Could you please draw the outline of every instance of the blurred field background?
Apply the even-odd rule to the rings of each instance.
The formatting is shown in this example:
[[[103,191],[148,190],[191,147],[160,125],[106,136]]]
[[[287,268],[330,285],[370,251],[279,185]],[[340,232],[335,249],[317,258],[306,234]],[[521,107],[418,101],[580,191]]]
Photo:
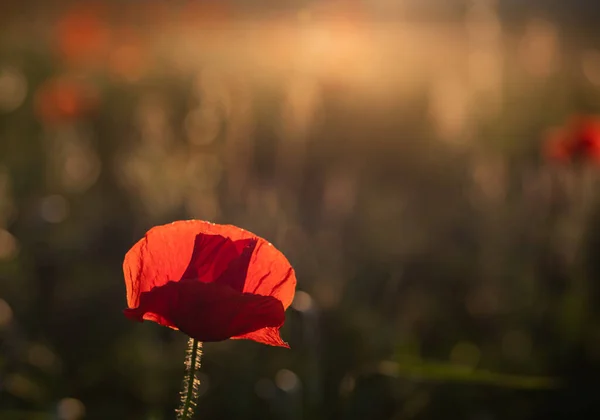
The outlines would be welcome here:
[[[0,419],[171,419],[178,401],[186,337],[152,323],[134,324],[121,315],[126,303],[121,264],[125,251],[152,226],[188,217],[238,225],[270,240],[286,254],[298,272],[298,293],[282,333],[292,351],[236,341],[206,344],[197,419],[324,419],[469,419],[600,419],[600,182],[597,164],[556,164],[545,159],[542,146],[549,129],[563,125],[571,115],[600,113],[600,7],[592,1],[442,0],[305,1],[107,0],[101,2],[5,1],[0,4]]]

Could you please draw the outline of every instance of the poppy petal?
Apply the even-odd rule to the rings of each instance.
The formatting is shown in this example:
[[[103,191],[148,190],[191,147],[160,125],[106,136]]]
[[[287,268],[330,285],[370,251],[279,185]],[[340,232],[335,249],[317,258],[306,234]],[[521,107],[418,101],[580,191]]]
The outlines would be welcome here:
[[[290,306],[294,296],[296,281],[295,272],[285,257],[271,244],[265,240],[261,240],[257,245],[249,267],[243,291],[249,293],[271,296],[275,297],[281,301],[286,309]]]
[[[166,326],[175,327],[190,336],[201,341],[219,341],[234,337],[247,338],[267,344],[285,346],[287,345],[280,340],[273,338],[285,320],[284,308],[280,301],[272,297],[238,292],[226,285],[217,283],[205,283],[193,280],[182,280],[178,282],[170,282],[141,294],[139,307],[125,310],[125,314],[130,318],[140,321],[148,319]],[[268,327],[271,333],[257,333]],[[255,337],[251,335],[256,332]]]
[[[296,282],[294,271],[283,254],[265,240],[243,229],[230,225],[221,225],[198,220],[176,222],[151,229],[126,255],[123,266],[127,291],[128,308],[134,308],[138,306],[141,294],[163,285],[170,281],[176,281],[187,278],[193,278],[203,282],[221,281],[237,290],[259,295],[276,297],[287,309],[293,300]],[[220,278],[234,260],[244,253],[249,244],[247,240],[256,241],[253,251],[245,256],[250,258],[242,289],[240,277],[232,277],[231,273]],[[243,271],[239,267],[234,270]]]
[[[234,261],[240,256],[235,245],[231,239],[219,235],[199,234],[195,238],[191,258],[185,272],[182,274],[181,279],[199,279],[200,281],[209,282],[220,276],[223,271]]]
[[[144,238],[137,242],[126,255],[123,265],[127,294],[127,301],[130,308],[138,307],[140,294],[165,284],[170,281],[176,281],[185,278],[192,278],[205,282],[212,281],[227,269],[228,265],[240,255],[232,240],[223,236],[211,234],[204,234],[201,229],[190,229],[188,224],[175,223],[167,225],[156,227],[147,232]]]
[[[247,276],[248,270],[252,256],[258,242],[256,238],[253,238],[242,241],[236,243],[243,242],[247,244],[239,257],[232,261],[225,271],[217,278],[216,282],[227,285],[237,291],[242,292],[244,288],[245,281]]]
[[[270,327],[266,327],[260,329],[256,331],[245,334],[239,336],[231,337],[233,339],[247,339],[255,341],[264,344],[283,347],[290,348],[288,344],[281,339],[279,332],[279,328]]]
[[[232,225],[220,225],[198,220],[176,222],[171,225],[181,226],[199,233],[221,235],[230,239],[234,242],[239,254],[241,254],[246,244],[244,240],[256,238],[257,244],[249,265],[243,291],[249,293],[275,297],[280,300],[286,309],[290,306],[294,296],[296,281],[295,273],[285,256],[269,242],[248,231]]]

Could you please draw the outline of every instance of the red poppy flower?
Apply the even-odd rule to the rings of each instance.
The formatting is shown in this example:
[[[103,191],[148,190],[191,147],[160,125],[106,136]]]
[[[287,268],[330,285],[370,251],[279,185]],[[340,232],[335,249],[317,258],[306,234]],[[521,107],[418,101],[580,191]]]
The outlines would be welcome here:
[[[556,161],[567,162],[576,159],[593,162],[600,163],[600,121],[591,117],[575,117],[571,121],[565,128],[554,130],[549,133],[545,146],[545,153],[548,158]]]
[[[74,120],[90,113],[98,106],[98,93],[94,86],[83,81],[63,76],[51,78],[43,83],[36,92],[34,105],[36,113],[40,120],[48,124],[55,124]]]
[[[221,341],[229,338],[248,339],[270,345],[288,347],[278,333],[285,320],[284,310],[291,304],[294,294],[296,280],[294,271],[285,257],[267,241],[243,229],[229,225],[220,225],[198,220],[176,222],[153,228],[126,253],[123,266],[127,293],[128,308],[124,311],[126,316],[137,321],[150,320],[171,328],[179,330],[200,341]]]
[[[56,29],[56,47],[60,56],[71,63],[83,64],[90,63],[101,63],[109,49],[109,45],[110,29],[105,20],[106,14],[105,6],[100,2],[87,2],[84,4],[78,5],[71,9],[59,19]]]

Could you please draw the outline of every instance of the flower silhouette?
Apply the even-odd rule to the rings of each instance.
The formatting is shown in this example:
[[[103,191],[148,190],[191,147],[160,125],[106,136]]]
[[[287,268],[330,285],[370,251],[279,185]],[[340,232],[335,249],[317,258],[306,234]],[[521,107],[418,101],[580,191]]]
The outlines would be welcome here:
[[[137,321],[149,320],[183,332],[198,341],[219,341],[229,339],[249,339],[269,345],[288,347],[278,333],[285,320],[284,310],[290,305],[294,295],[296,280],[294,271],[285,257],[267,241],[237,227],[229,225],[220,225],[198,220],[176,222],[153,228],[126,253],[123,266],[127,293],[128,308],[124,311],[126,316]]]

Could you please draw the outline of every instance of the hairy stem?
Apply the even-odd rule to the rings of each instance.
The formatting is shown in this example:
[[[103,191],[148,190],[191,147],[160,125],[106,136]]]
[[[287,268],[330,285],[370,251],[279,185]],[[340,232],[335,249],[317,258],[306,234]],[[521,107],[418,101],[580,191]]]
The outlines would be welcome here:
[[[185,374],[182,386],[181,399],[181,405],[177,412],[177,420],[188,420],[192,418],[198,397],[198,393],[200,381],[197,375],[200,367],[202,351],[202,343],[195,339],[191,338],[188,341],[188,347],[186,352],[185,365]]]

